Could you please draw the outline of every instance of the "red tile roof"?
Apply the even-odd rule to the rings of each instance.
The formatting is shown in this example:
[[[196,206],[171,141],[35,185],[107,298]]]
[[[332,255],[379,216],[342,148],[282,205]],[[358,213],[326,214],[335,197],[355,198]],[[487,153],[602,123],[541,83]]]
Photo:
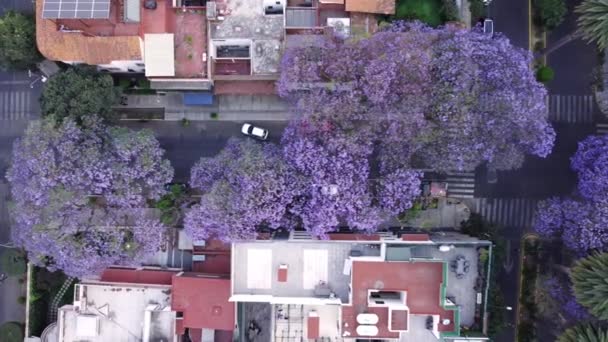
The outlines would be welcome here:
[[[172,308],[174,311],[183,312],[183,326],[186,328],[202,328],[218,330],[227,330],[232,331],[235,326],[235,304],[229,301],[231,293],[231,286],[230,279],[226,278],[221,278],[193,273],[183,273],[182,275],[173,277]]]
[[[428,234],[403,234],[400,238],[404,241],[431,241],[431,240]]]
[[[364,241],[378,241],[380,240],[380,236],[376,234],[369,234],[371,235],[363,234],[341,233],[331,233],[329,234],[328,235],[330,240],[347,241],[353,241],[357,240]]]
[[[264,95],[272,95],[276,94],[275,81],[218,81],[220,80],[214,82],[214,94],[236,94],[257,95],[255,94]]]
[[[440,315],[440,320],[449,319],[451,323],[447,325],[439,325],[439,331],[454,331],[454,311],[444,309],[440,304],[440,289],[443,282],[443,270],[444,264],[440,262],[382,262],[360,261],[354,260],[352,268],[352,305],[342,305],[342,311],[343,331],[348,331],[351,337],[356,337],[356,316],[361,313],[374,313],[378,315],[379,319],[377,326],[379,330],[378,338],[397,338],[400,333],[388,331],[388,307],[368,307],[368,289],[381,289],[387,291],[407,291],[406,303],[411,314]]]
[[[346,0],[345,7],[346,11],[351,12],[360,12],[382,14],[395,14],[395,6],[396,0]]]
[[[113,61],[124,60],[142,60],[142,54],[140,40],[139,36],[114,36],[104,37],[98,36],[94,37],[86,36],[80,33],[68,33],[59,31],[57,23],[49,19],[42,19],[43,0],[36,0],[36,37],[38,49],[47,59],[57,61],[79,62],[93,65],[100,64],[107,64]]]
[[[130,268],[108,268],[102,272],[101,281],[126,283],[143,284],[171,285],[172,278],[178,271],[143,269],[138,270]]]

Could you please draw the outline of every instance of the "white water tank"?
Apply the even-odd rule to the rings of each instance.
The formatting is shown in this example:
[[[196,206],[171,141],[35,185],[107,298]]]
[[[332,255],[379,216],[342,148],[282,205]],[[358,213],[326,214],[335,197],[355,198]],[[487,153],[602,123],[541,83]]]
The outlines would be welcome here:
[[[373,313],[362,313],[357,315],[356,319],[357,323],[364,325],[375,325],[378,323],[379,319],[377,315]]]
[[[378,328],[374,325],[361,325],[357,326],[356,331],[357,335],[367,337],[377,336],[378,334]]]

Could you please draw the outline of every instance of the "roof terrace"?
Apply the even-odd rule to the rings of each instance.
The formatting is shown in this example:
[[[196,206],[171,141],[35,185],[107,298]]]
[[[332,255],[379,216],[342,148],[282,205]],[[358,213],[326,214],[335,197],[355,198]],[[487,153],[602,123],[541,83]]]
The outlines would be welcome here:
[[[311,297],[319,299],[339,299],[343,303],[348,302],[349,294],[350,273],[344,271],[349,267],[349,255],[380,257],[379,244],[367,243],[337,242],[323,242],[317,241],[305,242],[283,241],[236,243],[233,247],[232,277],[233,281],[233,296],[237,295],[269,295],[275,297],[274,301],[280,301],[280,297],[299,297],[304,298]]]

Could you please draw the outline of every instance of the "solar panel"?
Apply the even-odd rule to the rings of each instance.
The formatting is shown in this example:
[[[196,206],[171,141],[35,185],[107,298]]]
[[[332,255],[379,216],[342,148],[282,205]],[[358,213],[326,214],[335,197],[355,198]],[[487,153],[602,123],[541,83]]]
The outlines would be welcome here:
[[[44,0],[43,12],[42,17],[46,19],[105,19],[109,18],[110,10],[110,0]]]

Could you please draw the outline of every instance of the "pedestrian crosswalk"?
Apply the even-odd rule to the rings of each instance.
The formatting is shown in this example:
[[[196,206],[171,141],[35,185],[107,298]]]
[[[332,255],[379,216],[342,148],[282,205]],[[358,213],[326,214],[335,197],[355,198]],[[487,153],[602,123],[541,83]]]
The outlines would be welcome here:
[[[448,184],[447,191],[447,196],[454,198],[473,198],[475,190],[475,172],[452,172],[447,174],[445,180]]]
[[[31,91],[22,90],[20,91],[0,91],[0,121],[14,120],[25,119],[29,119],[32,108],[31,107]]]
[[[596,134],[608,134],[608,123],[597,123],[596,126]]]
[[[593,95],[549,95],[549,120],[554,122],[577,123],[589,123],[593,122],[594,106],[594,100]]]
[[[507,227],[521,227],[528,228],[532,226],[534,217],[538,203],[538,199],[516,198],[499,198],[495,199],[481,198],[474,199],[474,206],[471,208],[473,212],[478,213],[489,222]]]

